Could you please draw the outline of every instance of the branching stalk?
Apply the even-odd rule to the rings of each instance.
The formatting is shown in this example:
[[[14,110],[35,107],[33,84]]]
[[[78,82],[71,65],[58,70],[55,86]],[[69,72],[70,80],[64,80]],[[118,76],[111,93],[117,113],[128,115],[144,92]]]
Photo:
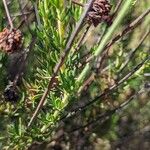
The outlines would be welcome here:
[[[119,34],[114,37],[106,46],[103,51],[103,54],[102,54],[100,63],[102,63],[102,59],[103,61],[105,57],[108,52],[110,47],[114,44],[125,35],[134,30],[142,21],[150,12],[150,8],[147,10],[137,18],[131,23]],[[88,85],[90,84],[85,81],[86,84],[83,84],[80,88],[78,92],[79,93],[80,93],[88,83]],[[86,63],[90,62],[92,58],[93,57],[89,57],[86,61]],[[90,77],[90,80],[88,80],[91,84],[93,79],[94,80],[95,79]],[[91,76],[93,76],[92,74]]]
[[[104,37],[101,43],[97,49],[94,55],[92,56],[91,63],[88,63],[83,70],[77,80],[77,82],[82,83],[86,76],[90,71],[92,66],[93,66],[94,62],[95,59],[99,56],[106,45],[108,41],[109,41],[112,36],[114,32],[117,28],[119,24],[120,24],[124,17],[126,13],[132,2],[132,0],[126,0],[124,4],[124,5],[119,13],[119,14],[114,21],[112,25],[108,30],[108,31]]]
[[[138,70],[148,61],[150,60],[150,56],[147,57],[141,62],[132,70],[126,75],[122,78],[109,88],[107,89],[101,94],[86,104],[80,107],[79,107],[71,112],[72,113],[68,113],[70,114],[69,117],[65,116],[61,118],[66,119],[67,117],[67,119],[75,116],[79,113],[83,112],[86,108],[90,106],[101,99],[101,98],[105,97],[105,96],[110,94],[111,93],[116,89],[122,84],[126,81]]]
[[[60,70],[60,69],[69,53],[75,39],[80,30],[80,28],[81,28],[84,21],[84,19],[87,15],[88,12],[92,5],[94,0],[89,0],[89,2],[87,6],[85,6],[85,9],[79,21],[76,26],[74,31],[71,36],[66,46],[66,48],[59,61],[58,64],[57,63],[54,69],[54,72],[51,78],[50,78],[48,86],[45,91],[35,111],[32,116],[30,121],[28,125],[29,128],[30,126],[33,121],[37,116],[39,112],[39,111],[42,107],[51,89],[57,75]]]

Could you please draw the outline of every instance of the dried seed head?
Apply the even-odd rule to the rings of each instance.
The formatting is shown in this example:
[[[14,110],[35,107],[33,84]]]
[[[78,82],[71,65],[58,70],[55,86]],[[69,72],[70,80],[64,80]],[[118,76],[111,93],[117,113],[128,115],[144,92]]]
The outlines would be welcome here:
[[[87,18],[87,22],[90,24],[92,24],[96,27],[97,25],[103,21],[109,23],[110,23],[111,19],[110,14],[111,7],[110,3],[106,0],[95,0],[91,9],[88,14]]]
[[[22,34],[20,30],[16,29],[12,29],[12,31],[8,30],[10,29],[4,28],[2,32],[0,32],[0,50],[1,48],[4,52],[8,53],[12,53],[20,49],[22,45]]]

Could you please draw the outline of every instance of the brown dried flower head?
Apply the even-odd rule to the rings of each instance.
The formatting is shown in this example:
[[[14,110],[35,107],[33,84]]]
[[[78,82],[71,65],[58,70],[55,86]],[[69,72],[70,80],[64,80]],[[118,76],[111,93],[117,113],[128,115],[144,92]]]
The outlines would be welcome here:
[[[1,48],[4,52],[8,53],[12,53],[20,49],[22,45],[22,35],[21,31],[17,29],[12,29],[10,32],[10,30],[6,28],[5,27],[1,33],[0,31],[0,50]]]
[[[111,7],[110,3],[106,0],[95,0],[91,9],[88,14],[87,19],[87,20],[89,24],[93,24],[95,27],[100,23],[103,21],[109,23],[109,25],[111,20],[110,13]]]

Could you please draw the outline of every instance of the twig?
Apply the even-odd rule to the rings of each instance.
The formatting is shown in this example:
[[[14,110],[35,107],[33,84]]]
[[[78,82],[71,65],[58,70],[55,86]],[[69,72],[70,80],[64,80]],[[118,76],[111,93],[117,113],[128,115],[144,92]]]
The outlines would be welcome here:
[[[148,30],[144,35],[138,44],[136,48],[132,51],[131,52],[128,57],[127,56],[125,63],[124,61],[123,65],[120,70],[119,73],[120,74],[131,60],[141,45],[150,33],[150,30]]]
[[[117,12],[118,12],[123,1],[124,0],[119,0],[119,2],[117,2],[117,4],[114,10],[114,12],[112,16],[113,19],[117,14]]]
[[[107,44],[103,51],[103,53],[101,57],[101,60],[105,60],[104,59],[109,50],[109,48],[121,38],[125,35],[127,34],[137,27],[142,21],[150,12],[150,8],[147,10],[137,18],[131,23],[119,34],[115,36],[111,42]],[[90,57],[86,60],[86,63],[90,62],[92,60],[92,56]],[[85,81],[86,84],[82,84],[85,85],[90,85],[88,84],[92,83],[92,79],[95,79],[93,78],[92,77],[90,81],[89,79],[90,82],[88,83]],[[84,88],[83,86],[79,89],[81,89],[80,93]],[[100,61],[100,63],[101,65],[99,66],[102,66],[101,62],[103,61]]]
[[[119,34],[115,36],[111,42],[107,44],[107,45],[104,49],[103,53],[101,57],[101,60],[104,60],[105,57],[108,52],[110,47],[121,38],[125,35],[127,34],[137,27],[142,21],[150,12],[150,9],[147,10],[141,15],[137,18],[131,23]],[[88,85],[89,86],[92,82],[94,79],[95,78],[89,77],[80,88],[81,89],[77,92],[80,93],[81,93],[82,90],[86,88],[85,87]],[[92,57],[93,56],[89,57],[86,61],[86,63],[90,62]],[[101,69],[102,63],[102,61],[100,61],[100,68],[98,69]],[[92,74],[91,76],[93,76]]]
[[[21,16],[25,15],[29,15],[34,11],[31,10],[27,12],[24,12],[24,14],[20,13],[18,13],[11,15],[11,16],[15,18]]]
[[[122,32],[116,36],[115,35],[115,39],[114,37],[111,42],[108,44],[107,45],[105,49],[109,48],[110,47],[123,36],[132,30],[137,27],[137,24],[138,26],[140,22],[141,23],[144,18],[150,13],[150,9],[149,7],[146,11],[135,20],[126,27],[123,31],[124,32]]]
[[[114,19],[114,18],[117,13],[118,12],[121,5],[123,1],[124,0],[119,0],[121,1],[117,2],[117,6],[115,8],[113,15],[111,16],[111,20],[115,20]],[[107,30],[110,25],[106,24],[108,25],[105,25],[105,27],[102,33],[98,39],[97,42],[98,46],[100,44],[104,36],[107,31]],[[81,67],[86,63],[92,59],[89,59],[85,61],[81,66]],[[88,55],[86,54],[80,59],[82,59]],[[112,22],[113,22],[114,21],[112,21]],[[89,53],[88,52],[88,54],[89,54]]]
[[[62,117],[60,120],[62,120],[70,118],[75,116],[79,113],[82,112],[88,107],[96,102],[100,100],[100,98],[102,98],[110,94],[111,93],[122,84],[126,81],[138,70],[144,65],[146,61],[150,60],[150,56],[147,57],[132,70],[126,75],[121,79],[114,84],[114,85],[107,89],[101,94],[89,102],[82,106],[77,108],[71,112],[67,114],[68,115]]]
[[[7,16],[10,26],[10,30],[11,30],[15,27],[14,26],[12,22],[10,14],[6,3],[6,0],[3,0],[3,2]]]
[[[80,74],[77,78],[76,83],[80,84],[78,85],[80,86],[85,79],[86,77],[90,72],[94,64],[96,58],[99,57],[103,50],[106,46],[108,42],[112,37],[112,36],[116,29],[119,25],[125,16],[126,12],[128,9],[132,1],[133,0],[126,0],[120,12],[119,11],[120,15],[118,15],[111,26],[108,31],[105,35],[101,43],[97,48],[93,55],[92,56],[91,60],[92,60],[91,62],[86,64],[86,65]]]
[[[85,30],[78,42],[76,47],[73,52],[72,56],[76,55],[75,54],[80,48],[84,40],[85,39],[88,32],[91,26],[92,25],[88,25]]]
[[[21,3],[20,0],[18,0],[19,5],[21,13],[23,14],[24,20],[27,27],[31,35],[33,34],[30,28],[30,26],[26,15],[24,15],[24,11]]]
[[[13,85],[16,86],[19,78],[20,78],[21,75],[24,67],[29,56],[29,51],[30,53],[36,41],[36,37],[33,35],[31,30],[29,26],[28,20],[27,19],[26,14],[24,14],[23,9],[26,7],[22,8],[22,6],[19,0],[18,1],[19,5],[22,15],[26,15],[24,17],[24,19],[26,24],[31,35],[32,35],[32,39],[31,42],[28,47],[23,53],[22,55],[23,55],[22,61],[19,69],[18,72],[15,77],[13,81]]]
[[[39,14],[38,14],[37,1],[36,2],[35,1],[33,5],[34,9],[36,18],[38,27],[41,28],[41,23]]]
[[[139,95],[142,93],[143,93],[144,88],[140,88],[142,89],[140,90],[129,98],[129,99],[120,104],[119,106],[113,109],[105,111],[105,112],[99,115],[94,119],[93,119],[84,125],[71,130],[72,131],[68,131],[69,135],[70,134],[78,130],[84,129],[84,128],[94,124],[99,121],[100,121],[100,125],[101,124],[111,117],[113,115],[116,113],[120,112],[120,110],[122,110],[130,103]],[[48,143],[51,143],[52,141],[56,141],[62,138],[63,136],[64,138],[64,134],[61,135],[61,136],[54,138]]]
[[[103,29],[102,33],[98,39],[97,42],[98,46],[100,44],[105,34],[106,33],[109,26],[110,25],[105,25],[104,30]]]
[[[22,22],[21,20],[21,23],[18,24],[20,24],[17,28],[18,30],[25,21],[24,18]],[[28,4],[28,2],[21,8],[24,10]],[[14,20],[18,17],[13,17],[12,22],[14,22]],[[32,6],[29,10],[29,12],[32,11]],[[29,15],[31,15],[30,13]]]
[[[69,133],[76,132],[74,131],[80,130],[90,125],[94,124],[99,121],[101,121],[100,124],[101,124],[106,120],[116,113],[124,108],[132,101],[139,95],[142,93],[144,88],[143,88],[135,94],[133,95],[127,100],[121,104],[117,107],[111,110],[107,110],[107,111],[101,114],[94,119],[93,119],[89,122],[82,126],[76,128],[70,131]]]
[[[135,29],[142,21],[150,12],[150,8],[148,9],[141,15],[137,18],[131,23],[119,34],[114,37],[111,42],[109,42],[106,46],[103,51],[103,53],[101,57],[104,57],[105,59],[105,56],[108,52],[110,47],[121,38],[128,33],[132,31],[134,30],[132,29]],[[103,61],[103,58],[102,59]]]
[[[112,23],[114,19],[119,10],[121,5],[123,1],[124,0],[119,0],[119,2],[117,2],[117,6],[116,6],[114,11],[111,17],[111,21]],[[103,32],[99,38],[97,42],[98,46],[100,44],[104,36],[107,31],[107,30],[110,25],[108,24],[107,24],[104,29]]]
[[[150,60],[150,56],[147,57],[140,63],[131,71],[121,79],[115,84],[112,86],[107,90],[105,90],[107,91],[101,94],[101,95],[96,97],[93,101],[90,102],[86,105],[81,108],[84,109],[93,103],[96,103],[94,102],[98,101],[98,99],[102,97],[104,95],[106,95],[112,92],[114,91],[112,90],[114,90],[119,86],[126,81],[138,70],[144,65],[146,61]]]
[[[82,7],[84,7],[84,4],[81,3],[76,0],[71,0],[71,2]]]
[[[32,36],[32,38],[31,42],[26,50],[24,50],[23,55],[22,53],[23,57],[21,61],[21,64],[20,64],[18,72],[15,77],[13,81],[13,86],[16,87],[18,80],[22,74],[24,68],[26,64],[27,60],[29,56],[29,54],[33,48],[33,46],[34,46],[36,41],[36,37]]]
[[[66,46],[66,48],[59,61],[58,64],[57,63],[54,69],[54,72],[52,76],[49,81],[48,86],[45,91],[38,105],[29,122],[28,127],[32,126],[31,125],[31,124],[37,116],[45,101],[47,97],[47,96],[51,89],[57,75],[67,56],[68,56],[68,52],[69,53],[75,39],[80,30],[81,27],[84,21],[84,19],[87,15],[88,12],[92,5],[94,0],[89,0],[89,2],[87,6],[85,6],[85,9],[79,21],[76,26],[74,31],[71,36]]]
[[[80,88],[78,92],[79,94],[77,95],[80,95],[81,91],[83,91],[84,90],[85,92],[94,80],[95,78],[95,74],[93,72],[90,76],[89,78],[88,76],[88,78],[83,84]]]
[[[109,49],[107,48],[109,48],[120,39],[125,35],[130,32],[138,26],[142,21],[150,12],[150,8],[148,9],[142,14],[131,23],[120,33],[113,38],[106,46],[103,51],[102,58],[104,54],[105,56],[105,52],[107,54]],[[90,56],[86,62],[87,63],[91,61],[92,59],[92,55],[91,58]]]

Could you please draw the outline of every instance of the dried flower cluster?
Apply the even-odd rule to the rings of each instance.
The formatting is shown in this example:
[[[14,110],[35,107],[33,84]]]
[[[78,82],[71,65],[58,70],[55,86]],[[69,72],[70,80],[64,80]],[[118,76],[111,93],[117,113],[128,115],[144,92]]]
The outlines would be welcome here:
[[[21,31],[17,29],[12,29],[10,32],[10,30],[6,28],[5,27],[1,33],[0,31],[0,50],[1,48],[4,52],[9,53],[11,53],[16,51],[20,49],[22,45],[22,35]]]
[[[87,19],[87,20],[89,24],[93,24],[95,27],[100,23],[103,21],[109,23],[110,23],[111,18],[110,15],[111,6],[109,2],[106,0],[95,0],[91,9],[88,14]]]

